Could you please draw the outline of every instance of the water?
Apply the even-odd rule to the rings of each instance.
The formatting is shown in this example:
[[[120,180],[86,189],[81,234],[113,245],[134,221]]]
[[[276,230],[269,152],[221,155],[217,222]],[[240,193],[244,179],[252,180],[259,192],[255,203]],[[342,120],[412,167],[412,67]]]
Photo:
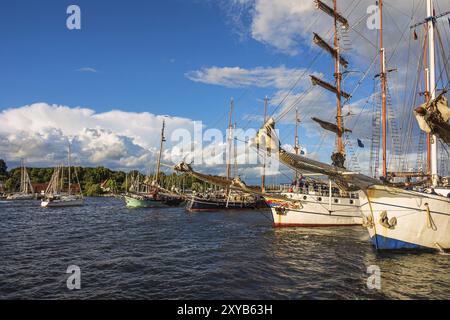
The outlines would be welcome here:
[[[364,228],[346,228],[309,229],[297,228],[273,229],[267,212],[220,212],[187,214],[183,208],[159,209],[126,209],[120,200],[111,198],[89,198],[85,207],[57,209],[41,209],[36,202],[0,202],[0,298],[75,299],[324,299],[434,299],[450,299],[450,256],[430,253],[381,254],[374,251]],[[81,269],[81,290],[68,290],[66,286],[68,265],[78,265]],[[367,267],[371,265],[378,265],[381,270],[381,290],[367,289]]]

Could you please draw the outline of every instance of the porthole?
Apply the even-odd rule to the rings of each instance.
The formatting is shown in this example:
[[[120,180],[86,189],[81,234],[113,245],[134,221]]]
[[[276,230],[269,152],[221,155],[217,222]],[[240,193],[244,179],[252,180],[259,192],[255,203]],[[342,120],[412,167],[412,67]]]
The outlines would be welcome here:
[[[303,196],[303,200],[306,200],[307,198],[307,196]]]
[[[335,203],[339,203],[339,199],[334,199],[334,201]]]
[[[322,197],[318,197],[317,199],[318,201],[322,201]]]
[[[349,201],[350,204],[354,204],[354,202],[351,198]]]

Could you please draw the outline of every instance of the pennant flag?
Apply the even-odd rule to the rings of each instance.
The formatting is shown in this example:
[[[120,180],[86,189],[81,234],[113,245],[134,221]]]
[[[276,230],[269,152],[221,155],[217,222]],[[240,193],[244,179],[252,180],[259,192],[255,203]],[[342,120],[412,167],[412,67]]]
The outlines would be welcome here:
[[[413,34],[413,39],[415,40],[419,39],[418,38],[415,28]]]
[[[450,25],[450,16],[448,19],[449,27]]]
[[[365,147],[363,143],[360,139],[357,139],[357,143],[360,148],[364,148]]]

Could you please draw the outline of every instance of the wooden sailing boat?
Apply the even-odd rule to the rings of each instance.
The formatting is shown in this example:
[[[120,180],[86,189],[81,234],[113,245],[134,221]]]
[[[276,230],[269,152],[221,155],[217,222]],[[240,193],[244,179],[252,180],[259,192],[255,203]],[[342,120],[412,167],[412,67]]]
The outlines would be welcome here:
[[[84,205],[84,199],[81,190],[81,186],[78,180],[78,177],[75,170],[75,174],[77,181],[78,189],[78,193],[74,191],[72,186],[71,155],[71,147],[69,142],[68,151],[68,164],[67,168],[68,176],[68,185],[66,190],[65,187],[64,166],[60,166],[56,167],[53,174],[49,184],[45,192],[44,197],[41,202],[41,206],[46,208],[51,207],[67,207],[80,206]]]
[[[17,192],[7,196],[6,200],[30,200],[35,198],[35,195],[33,187],[26,168],[24,164],[24,160],[22,158],[21,160],[21,175],[19,192]]]
[[[296,173],[293,185],[281,193],[284,196],[301,201],[304,206],[300,208],[289,202],[276,200],[269,196],[265,198],[271,209],[275,227],[312,227],[343,226],[362,225],[362,219],[360,211],[358,193],[345,191],[332,184],[331,179],[328,183],[309,182],[298,178],[298,169]],[[341,97],[347,98],[351,96],[341,89],[341,66],[347,68],[348,64],[347,60],[340,55],[338,27],[349,28],[347,20],[337,12],[337,1],[333,0],[333,9],[322,2],[317,0],[316,7],[334,18],[334,45],[330,45],[315,32],[313,42],[326,51],[334,58],[335,66],[335,86],[312,75],[310,76],[312,83],[336,94],[336,124],[313,117],[312,119],[324,129],[334,132],[337,136],[336,143],[336,151],[332,156],[333,165],[340,168],[344,168],[345,158],[345,149],[342,137],[345,132],[352,132],[343,127]],[[297,109],[295,122],[296,128],[294,151],[297,156],[299,154],[298,135],[298,128],[299,118]]]
[[[193,193],[192,196],[187,199],[186,209],[191,212],[224,210],[232,210],[253,209],[257,207],[258,197],[251,193],[241,191],[232,189],[227,184],[225,188],[219,191],[206,191],[199,193]],[[227,181],[231,180],[231,154],[233,153],[236,158],[236,148],[234,148],[234,153],[232,147],[234,142],[233,138],[233,131],[232,118],[234,106],[234,102],[232,98],[230,106],[228,132],[227,146],[228,152],[226,171],[226,179]],[[200,175],[196,177],[204,181],[204,175]],[[192,170],[184,171],[193,174]],[[238,167],[236,163],[234,167]]]
[[[178,206],[184,201],[182,196],[173,193],[160,186],[159,179],[161,160],[163,149],[163,144],[165,141],[164,131],[165,133],[165,122],[163,119],[160,141],[160,148],[157,162],[156,175],[155,180],[149,183],[149,181],[139,182],[139,176],[133,179],[131,187],[124,196],[124,199],[127,207],[132,208],[146,208]],[[143,186],[145,190],[141,190]]]

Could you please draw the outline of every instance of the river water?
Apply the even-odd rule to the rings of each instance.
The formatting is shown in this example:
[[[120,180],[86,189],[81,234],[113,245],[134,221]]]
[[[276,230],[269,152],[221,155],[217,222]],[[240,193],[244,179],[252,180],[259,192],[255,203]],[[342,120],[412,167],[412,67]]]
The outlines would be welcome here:
[[[34,201],[12,202],[0,201],[0,299],[263,299],[450,299],[450,256],[430,253],[377,253],[372,247],[365,229],[361,227],[326,228],[272,228],[269,211],[186,213],[183,208],[157,209],[126,209],[121,200],[112,198],[88,198],[84,207],[43,209]],[[68,290],[66,283],[69,276],[66,271],[70,265],[80,266],[81,274],[81,290]],[[368,288],[368,266],[377,266],[381,274],[380,288]]]

